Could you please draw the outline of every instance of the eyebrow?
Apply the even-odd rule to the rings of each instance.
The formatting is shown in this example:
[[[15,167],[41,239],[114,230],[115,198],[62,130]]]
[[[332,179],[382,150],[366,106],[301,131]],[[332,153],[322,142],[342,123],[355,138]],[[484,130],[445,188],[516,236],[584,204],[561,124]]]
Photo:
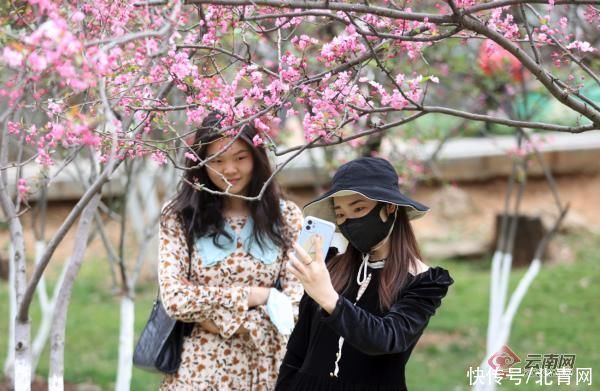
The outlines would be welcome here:
[[[353,201],[347,205],[350,207],[360,202],[364,202],[364,200],[363,199],[360,199]],[[338,206],[334,206],[334,210],[342,208],[339,205]]]
[[[239,155],[241,153],[245,153],[245,152],[249,153],[250,151],[246,149],[241,149],[233,153],[233,155]],[[208,155],[208,158],[212,157],[218,154],[217,152],[216,154],[212,154]],[[222,156],[222,153],[221,154]]]

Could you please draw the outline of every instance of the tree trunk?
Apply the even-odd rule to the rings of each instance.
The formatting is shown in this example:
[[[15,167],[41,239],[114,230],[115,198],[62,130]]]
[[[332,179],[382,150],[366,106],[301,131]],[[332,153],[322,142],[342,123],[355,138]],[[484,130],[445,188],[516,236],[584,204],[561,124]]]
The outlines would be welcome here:
[[[488,360],[491,355],[501,350],[503,346],[507,343],[509,338],[513,320],[519,306],[541,267],[541,260],[537,258],[530,263],[527,273],[521,279],[517,287],[511,296],[510,301],[505,311],[501,312],[501,316],[499,321],[495,328],[495,334],[488,336],[488,348],[485,357],[480,364],[479,367],[483,374],[487,374],[491,369]],[[490,382],[489,379],[491,378],[484,375],[482,378],[483,382],[475,384],[473,391],[492,391],[496,390],[496,384],[493,380],[493,375]],[[510,256],[510,254],[505,255]]]
[[[14,379],[14,363],[15,351],[14,347],[15,337],[16,300],[15,285],[15,279],[14,250],[11,245],[9,250],[8,271],[8,280],[9,302],[9,314],[7,318],[9,324],[8,329],[7,350],[7,354],[4,365],[4,375],[8,382],[12,383]]]
[[[61,274],[55,286],[54,294],[50,300],[46,300],[46,304],[42,306],[41,310],[42,312],[42,318],[41,323],[38,329],[32,345],[32,375],[34,375],[38,367],[40,358],[44,348],[46,345],[50,335],[51,327],[58,295],[59,289],[62,285],[70,258],[66,258]],[[45,283],[43,277],[40,280],[40,285]]]
[[[30,337],[31,324],[29,320],[23,322],[22,320],[17,319],[15,326],[15,348],[14,371],[14,387],[15,391],[29,391],[31,388],[31,360]]]
[[[60,288],[57,298],[51,330],[51,342],[50,363],[48,381],[49,391],[64,391],[64,352],[67,311],[74,282],[82,264],[92,221],[101,197],[101,193],[96,193],[82,212],[79,223],[75,239],[75,243],[73,253],[68,266],[63,283]]]
[[[15,333],[14,346],[15,350],[14,363],[14,385],[15,391],[29,391],[31,388],[31,324],[29,319],[21,319],[15,316]],[[14,248],[15,282],[16,302],[18,306],[22,299],[27,282],[26,277],[26,269],[25,256],[22,226],[16,217],[11,220],[11,229],[14,233],[12,237]]]
[[[5,184],[5,178],[0,178],[0,204],[9,224],[10,237],[12,246],[11,247],[12,264],[14,267],[14,302],[18,308],[22,301],[26,288],[27,282],[25,252],[23,228],[16,212],[15,206],[8,194]],[[15,316],[11,319],[15,322],[14,331],[14,364],[12,377],[15,391],[29,391],[31,386],[31,350],[30,332],[31,324],[28,318],[25,319]]]
[[[123,295],[121,299],[120,327],[119,348],[119,362],[115,390],[118,391],[129,391],[132,374],[132,365],[134,341],[134,314],[135,305],[133,299],[128,295]]]

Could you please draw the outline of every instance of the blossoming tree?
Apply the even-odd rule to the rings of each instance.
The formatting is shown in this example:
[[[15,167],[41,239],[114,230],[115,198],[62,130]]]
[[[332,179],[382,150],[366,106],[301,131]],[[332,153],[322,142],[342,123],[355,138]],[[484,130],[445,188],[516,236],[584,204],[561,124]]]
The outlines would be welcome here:
[[[14,363],[10,374],[17,390],[27,390],[31,381],[31,326],[29,318],[32,299],[56,248],[77,218],[81,216],[73,258],[82,257],[103,186],[123,162],[146,159],[184,171],[177,154],[203,165],[188,147],[187,138],[209,111],[220,111],[225,129],[235,135],[240,126],[251,122],[261,133],[253,141],[290,161],[304,150],[348,143],[359,144],[368,137],[407,127],[429,116],[539,131],[583,132],[600,128],[600,104],[587,93],[586,86],[599,84],[597,47],[600,15],[597,1],[532,0],[378,1],[298,1],[259,0],[111,1],[20,0],[2,3],[0,35],[2,70],[0,121],[3,131],[0,153],[0,204],[9,223],[14,281]],[[22,176],[22,167],[36,164],[42,173],[67,166],[81,156],[92,160],[93,173],[80,200],[42,251],[33,269],[27,271],[21,216],[27,209],[27,196],[49,182]],[[542,92],[572,115],[573,121],[537,121],[513,117],[480,104],[482,94],[505,94],[512,100],[510,90],[486,91],[486,84],[466,83],[456,77],[460,73],[499,79]],[[285,120],[291,117],[301,118],[305,143],[283,147],[279,141],[285,134]],[[65,280],[62,303],[54,343],[64,337],[64,319],[75,269]],[[52,389],[62,389],[61,349],[52,357],[55,368],[49,382]],[[468,64],[466,71],[453,68],[457,57]],[[9,187],[8,172],[17,177],[14,188]]]

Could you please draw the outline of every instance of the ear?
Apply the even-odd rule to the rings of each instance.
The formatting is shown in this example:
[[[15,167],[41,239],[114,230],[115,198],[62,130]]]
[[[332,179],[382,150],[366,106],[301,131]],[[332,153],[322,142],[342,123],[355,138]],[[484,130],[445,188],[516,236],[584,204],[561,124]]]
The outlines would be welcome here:
[[[384,223],[385,222],[386,222],[389,216],[393,214],[395,211],[397,207],[396,205],[387,203],[385,207],[385,210],[382,208],[380,212],[380,217]]]
[[[387,214],[390,215],[394,213],[398,207],[397,205],[391,204],[387,204],[386,207]]]

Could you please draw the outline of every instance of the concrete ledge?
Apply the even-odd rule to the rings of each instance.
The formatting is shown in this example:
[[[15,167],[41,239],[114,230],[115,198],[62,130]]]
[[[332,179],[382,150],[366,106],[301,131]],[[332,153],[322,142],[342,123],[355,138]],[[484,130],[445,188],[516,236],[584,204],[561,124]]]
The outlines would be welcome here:
[[[491,138],[466,138],[449,140],[439,152],[436,164],[443,179],[450,181],[474,181],[506,176],[510,174],[512,167],[512,160],[506,153],[516,148],[516,139],[507,135]],[[554,174],[593,173],[600,172],[600,131],[592,131],[580,134],[544,133],[546,142],[539,148],[545,163]],[[328,175],[323,164],[323,150],[305,151],[288,168],[284,169],[279,177],[280,182],[285,186],[310,186]],[[422,161],[427,161],[437,148],[440,142],[428,142],[421,146],[401,145],[401,148]],[[532,158],[528,173],[533,176],[543,176],[543,171],[540,165]],[[392,146],[389,141],[383,141],[382,151],[392,151]],[[319,177],[307,175],[306,170],[318,173]],[[279,158],[278,163],[284,162],[285,158]],[[311,160],[313,164],[316,168],[311,168]],[[314,154],[311,159],[309,153]]]

